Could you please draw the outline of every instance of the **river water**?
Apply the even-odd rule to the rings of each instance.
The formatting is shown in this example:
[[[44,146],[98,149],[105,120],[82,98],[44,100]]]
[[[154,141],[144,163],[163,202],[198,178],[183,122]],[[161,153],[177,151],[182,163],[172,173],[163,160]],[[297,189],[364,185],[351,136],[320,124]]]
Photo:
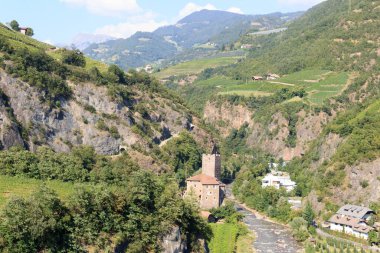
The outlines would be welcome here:
[[[255,235],[255,240],[253,244],[253,247],[256,253],[292,253],[303,252],[302,248],[291,235],[291,231],[285,226],[262,219],[257,218],[254,213],[253,213],[242,206],[235,202],[235,206],[239,213],[244,215],[243,221],[251,231],[253,231]],[[235,200],[231,190],[231,186],[227,184],[226,190],[226,194],[228,199]]]
[[[265,220],[256,218],[254,214],[240,205],[236,204],[237,210],[244,215],[243,221],[251,231],[255,232],[255,240],[253,244],[254,249],[258,253],[294,253],[302,251],[302,249],[298,243],[294,239],[291,235],[290,231],[287,227]]]

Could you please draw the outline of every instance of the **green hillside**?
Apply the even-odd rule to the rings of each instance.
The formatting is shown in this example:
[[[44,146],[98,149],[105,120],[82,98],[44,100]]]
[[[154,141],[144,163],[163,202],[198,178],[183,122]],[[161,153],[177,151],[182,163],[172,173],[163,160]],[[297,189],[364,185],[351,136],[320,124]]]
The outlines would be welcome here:
[[[57,181],[44,181],[40,180],[21,177],[15,177],[3,175],[0,175],[0,211],[11,198],[20,197],[29,197],[33,193],[37,191],[40,186],[45,184],[48,187],[54,190],[63,201],[68,201],[69,197],[73,195],[74,191],[74,184],[65,182]]]
[[[236,63],[238,59],[241,59],[241,57],[220,57],[218,58],[200,59],[186,62],[175,65],[164,69],[159,72],[155,73],[154,76],[160,79],[162,79],[174,76],[178,76],[191,75],[198,74],[207,68],[214,68],[222,66],[225,66]]]
[[[131,252],[157,252],[165,236],[175,226],[180,227],[189,250],[197,249],[199,245],[198,237],[209,240],[211,234],[208,225],[199,215],[199,210],[181,197],[179,185],[183,180],[184,171],[193,172],[199,168],[202,143],[209,138],[209,133],[200,127],[203,140],[196,139],[196,135],[187,131],[187,125],[195,116],[183,103],[179,97],[168,90],[147,74],[134,71],[125,72],[115,65],[108,66],[87,58],[79,51],[58,49],[0,25],[0,232],[0,252],[97,252],[118,251],[122,248]],[[166,127],[178,131],[187,145],[171,144],[176,153],[172,153],[159,147],[163,130],[154,115],[166,114],[175,118],[160,120]],[[118,146],[131,137],[136,141],[132,144],[125,144],[129,149],[121,154]],[[181,159],[185,152],[187,158]],[[155,161],[149,164],[146,160]],[[83,137],[91,133],[89,138]]]
[[[288,84],[304,88],[307,93],[308,102],[317,105],[323,105],[328,99],[341,94],[342,90],[351,82],[357,71],[366,72],[375,70],[379,64],[370,63],[371,59],[376,59],[378,46],[376,42],[378,38],[376,34],[378,22],[379,10],[376,5],[377,2],[352,1],[351,11],[348,10],[348,1],[327,1],[309,10],[305,15],[291,23],[286,31],[279,33],[267,35],[253,35],[249,34],[242,37],[242,42],[255,46],[245,60],[240,61],[236,64],[223,68],[216,68],[212,65],[208,66],[215,69],[207,72],[207,78],[211,75],[210,84],[213,77],[221,76],[231,80],[231,86],[227,88],[223,83],[214,82],[214,87],[224,86],[224,91],[216,89],[212,92],[208,90],[207,94],[211,95],[268,96],[270,92],[282,87],[277,86],[278,83]],[[205,88],[202,73],[202,81],[197,81],[190,87],[178,88],[179,93],[184,94],[186,99],[192,104],[193,93],[201,94]],[[282,75],[280,79],[273,82],[260,82],[253,84],[250,80],[253,75],[264,75],[268,73],[274,73]],[[267,83],[270,87],[262,87]]]
[[[339,206],[348,203],[376,207],[380,202],[378,191],[380,174],[377,169],[379,156],[379,108],[380,90],[379,75],[379,48],[380,2],[359,0],[330,0],[313,7],[300,18],[289,24],[287,30],[272,34],[245,34],[236,44],[252,44],[246,58],[227,66],[205,68],[194,81],[185,83],[175,78],[169,79],[167,85],[182,95],[189,105],[204,115],[206,121],[226,136],[223,140],[222,153],[231,155],[225,161],[225,180],[236,179],[234,183],[234,195],[249,206],[283,222],[290,222],[297,214],[284,202],[284,198],[298,196],[311,201],[313,206],[321,211],[315,214],[320,222],[326,221]],[[295,191],[288,193],[261,189],[261,179],[268,171],[267,163],[270,159],[281,162],[285,158],[293,160],[283,169],[289,172],[298,185]],[[281,77],[275,80],[252,81],[252,76],[264,76],[269,73],[277,74]],[[203,110],[207,103],[207,110]]]

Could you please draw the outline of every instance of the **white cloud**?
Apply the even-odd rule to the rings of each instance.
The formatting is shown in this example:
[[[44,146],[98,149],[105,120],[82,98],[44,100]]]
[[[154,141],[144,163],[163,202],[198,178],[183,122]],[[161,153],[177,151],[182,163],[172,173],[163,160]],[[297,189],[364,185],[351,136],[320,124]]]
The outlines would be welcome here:
[[[178,19],[181,19],[191,14],[191,13],[205,9],[212,10],[217,10],[217,9],[214,5],[210,4],[207,4],[203,6],[195,4],[196,3],[189,2],[191,3],[186,4],[184,8],[180,10],[178,17]]]
[[[118,38],[127,38],[134,34],[135,32],[140,31],[147,32],[151,32],[160,27],[169,24],[165,21],[159,22],[155,20],[155,14],[148,12],[145,14],[128,18],[125,22],[123,22],[113,25],[107,25],[103,27],[98,28],[95,32],[95,34],[101,34],[110,36]]]
[[[279,4],[290,6],[295,5],[306,7],[311,7],[321,2],[326,1],[324,0],[277,0]]]
[[[230,8],[226,10],[226,11],[239,14],[244,14],[242,10],[240,8],[236,7],[230,7]]]
[[[138,4],[136,0],[59,0],[62,2],[71,5],[83,7],[92,13],[101,15],[106,16],[116,16],[120,15],[124,13],[136,13],[142,10],[141,9]]]
[[[43,42],[50,45],[54,45],[53,41],[50,39],[46,39],[41,41]]]

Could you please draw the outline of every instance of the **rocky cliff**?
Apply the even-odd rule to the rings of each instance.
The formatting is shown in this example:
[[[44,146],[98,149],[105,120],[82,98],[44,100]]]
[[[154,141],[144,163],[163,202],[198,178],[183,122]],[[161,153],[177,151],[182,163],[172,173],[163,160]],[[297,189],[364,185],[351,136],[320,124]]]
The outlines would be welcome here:
[[[117,101],[110,97],[106,86],[98,86],[89,82],[68,82],[73,94],[70,100],[60,100],[60,108],[53,108],[40,100],[40,91],[25,82],[11,76],[4,71],[0,69],[0,89],[3,93],[0,97],[0,133],[1,149],[7,149],[16,145],[23,146],[31,150],[35,150],[42,145],[46,145],[58,152],[68,152],[73,146],[84,145],[93,146],[99,154],[110,155],[118,155],[120,147],[127,149],[140,163],[142,155],[146,157],[143,161],[148,161],[149,153],[152,143],[159,143],[182,131],[190,131],[201,146],[205,144],[210,136],[206,131],[196,125],[199,120],[184,106],[157,92],[142,91],[140,86],[132,87],[133,94],[128,103]],[[160,167],[156,162],[143,163],[149,167]]]
[[[242,105],[235,105],[225,102],[221,104],[208,102],[204,110],[204,117],[208,123],[212,124],[220,131],[223,136],[227,136],[232,129],[239,129],[246,122],[249,127],[249,135],[246,143],[248,147],[252,147],[259,148],[273,155],[278,158],[282,158],[289,161],[295,157],[300,157],[306,152],[311,141],[317,138],[322,131],[324,126],[334,117],[323,112],[315,113],[306,112],[304,109],[297,113],[297,122],[295,127],[296,135],[295,147],[290,147],[286,141],[289,135],[289,121],[284,116],[282,112],[278,112],[272,115],[269,123],[265,124],[254,120],[255,112]]]

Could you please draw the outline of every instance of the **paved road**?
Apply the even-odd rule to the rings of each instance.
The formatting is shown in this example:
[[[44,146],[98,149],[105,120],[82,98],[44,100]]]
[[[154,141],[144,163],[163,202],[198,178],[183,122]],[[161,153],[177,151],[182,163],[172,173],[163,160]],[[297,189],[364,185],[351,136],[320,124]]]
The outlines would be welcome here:
[[[270,222],[265,220],[259,219],[251,212],[238,204],[236,204],[237,210],[244,215],[243,221],[248,227],[248,228],[254,232],[256,236],[253,245],[254,248],[257,253],[294,253],[298,252],[302,249],[298,244],[292,237],[289,230],[285,227],[281,225]]]
[[[254,250],[258,253],[294,253],[302,251],[301,247],[294,239],[291,235],[291,232],[285,226],[281,225],[265,220],[257,218],[253,213],[237,203],[235,202],[236,208],[240,213],[244,215],[243,221],[248,227],[256,235],[253,245]],[[234,201],[230,186],[227,186],[226,190],[226,194],[229,199]]]

